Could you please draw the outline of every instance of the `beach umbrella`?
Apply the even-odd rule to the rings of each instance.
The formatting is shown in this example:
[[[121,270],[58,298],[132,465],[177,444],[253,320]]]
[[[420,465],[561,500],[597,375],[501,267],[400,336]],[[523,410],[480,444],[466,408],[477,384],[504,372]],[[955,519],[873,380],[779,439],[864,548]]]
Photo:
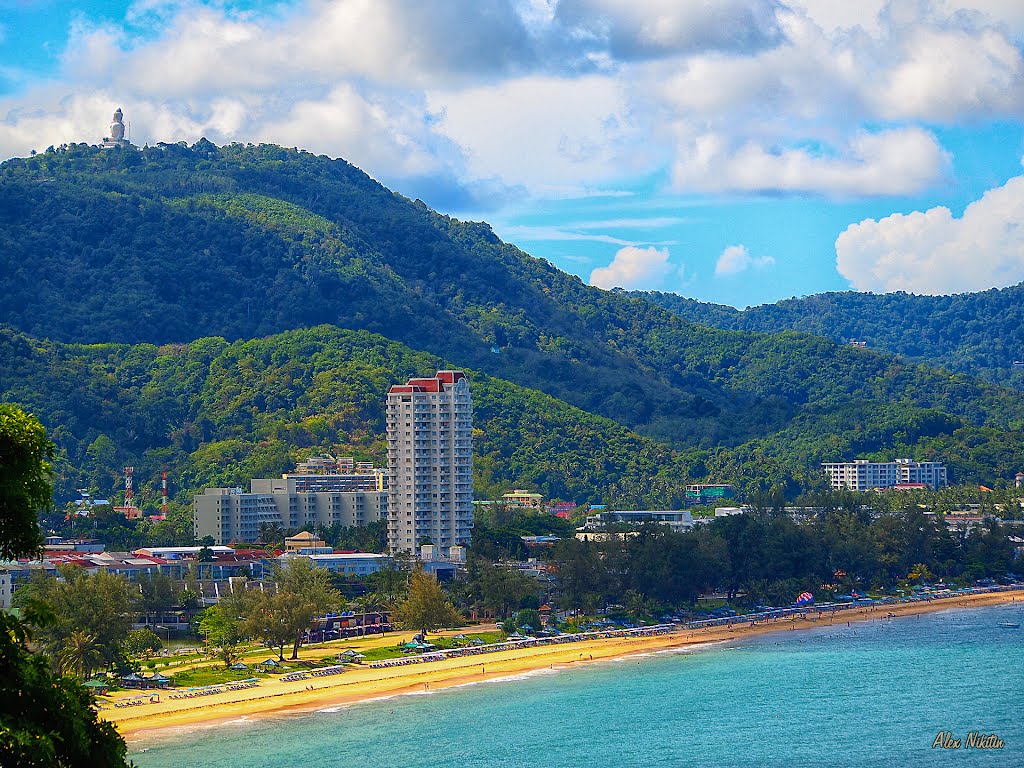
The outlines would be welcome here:
[[[247,665],[240,662],[235,664],[230,667],[233,670],[243,670],[248,669]]]

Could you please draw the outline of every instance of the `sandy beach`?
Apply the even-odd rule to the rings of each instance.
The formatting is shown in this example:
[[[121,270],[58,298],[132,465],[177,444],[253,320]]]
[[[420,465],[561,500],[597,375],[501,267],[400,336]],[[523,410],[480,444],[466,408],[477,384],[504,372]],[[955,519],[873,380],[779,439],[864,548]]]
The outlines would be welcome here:
[[[953,608],[987,606],[1024,601],[1024,590],[1018,591],[955,596],[923,602],[855,608],[819,618],[813,610],[806,618],[786,619],[753,625],[747,624],[682,631],[648,637],[610,638],[520,649],[391,668],[371,668],[359,665],[339,675],[286,682],[279,679],[262,680],[257,687],[189,699],[168,699],[169,691],[162,691],[160,702],[121,709],[113,707],[116,701],[140,696],[138,691],[115,694],[104,703],[99,716],[113,723],[130,743],[159,730],[207,726],[220,722],[291,712],[306,712],[333,706],[425,690],[435,690],[547,668],[557,668],[690,645],[721,642],[773,632],[798,631],[829,624],[839,625],[857,621],[885,620]],[[393,633],[384,638],[351,640],[337,645],[316,647],[317,655],[322,656],[349,648],[396,644],[412,633]]]

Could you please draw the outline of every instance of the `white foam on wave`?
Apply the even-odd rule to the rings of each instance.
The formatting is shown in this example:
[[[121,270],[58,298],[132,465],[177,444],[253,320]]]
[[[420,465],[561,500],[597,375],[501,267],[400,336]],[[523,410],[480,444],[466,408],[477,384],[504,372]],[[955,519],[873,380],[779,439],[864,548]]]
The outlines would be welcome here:
[[[527,680],[535,677],[539,677],[556,674],[564,668],[558,669],[557,668],[541,668],[503,676],[499,676],[483,680],[466,682],[452,687],[455,688],[479,685],[512,682]]]
[[[697,643],[683,646],[661,649],[653,652],[654,655],[690,655],[698,652],[720,648],[725,645],[731,642],[731,640],[716,641]]]
[[[614,664],[626,663],[634,659],[648,658],[654,656],[656,652],[646,652],[642,653],[637,653],[608,659],[608,661]]]

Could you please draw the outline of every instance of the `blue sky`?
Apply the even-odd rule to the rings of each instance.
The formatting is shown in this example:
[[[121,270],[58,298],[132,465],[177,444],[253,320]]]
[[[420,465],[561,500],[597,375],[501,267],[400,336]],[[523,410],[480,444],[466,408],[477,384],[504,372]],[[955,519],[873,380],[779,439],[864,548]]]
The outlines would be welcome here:
[[[270,141],[345,158],[394,189],[458,217],[489,221],[500,236],[597,286],[663,290],[740,307],[835,289],[951,293],[1007,286],[1024,280],[1024,3],[1014,0],[445,0],[313,0],[273,2],[0,0],[0,157],[12,157],[64,142],[101,140],[114,108],[123,108],[135,143],[163,141]]]

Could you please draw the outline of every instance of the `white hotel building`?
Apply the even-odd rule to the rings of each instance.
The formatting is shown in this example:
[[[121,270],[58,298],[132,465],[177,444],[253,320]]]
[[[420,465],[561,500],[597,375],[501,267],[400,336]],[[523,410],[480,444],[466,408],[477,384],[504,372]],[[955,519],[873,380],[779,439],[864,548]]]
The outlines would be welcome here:
[[[233,542],[253,542],[259,537],[261,524],[277,525],[284,530],[313,526],[321,528],[335,524],[345,527],[367,525],[387,518],[388,496],[386,472],[365,465],[350,473],[286,474],[280,478],[252,479],[248,493],[241,488],[207,488],[193,498],[193,523],[196,540],[210,535],[218,546]]]
[[[936,462],[916,462],[904,457],[890,462],[873,462],[866,460],[838,463],[823,463],[822,467],[829,476],[832,488],[836,490],[846,488],[856,491],[865,491],[882,488],[923,485],[933,490],[947,486],[947,474],[945,466]]]
[[[441,370],[432,378],[413,378],[404,385],[394,385],[387,395],[386,414],[390,487],[388,507],[388,542],[391,552],[418,551],[419,545],[428,539],[440,555],[447,556],[451,546],[469,546],[473,526],[472,505],[472,405],[468,380],[462,371]]]

